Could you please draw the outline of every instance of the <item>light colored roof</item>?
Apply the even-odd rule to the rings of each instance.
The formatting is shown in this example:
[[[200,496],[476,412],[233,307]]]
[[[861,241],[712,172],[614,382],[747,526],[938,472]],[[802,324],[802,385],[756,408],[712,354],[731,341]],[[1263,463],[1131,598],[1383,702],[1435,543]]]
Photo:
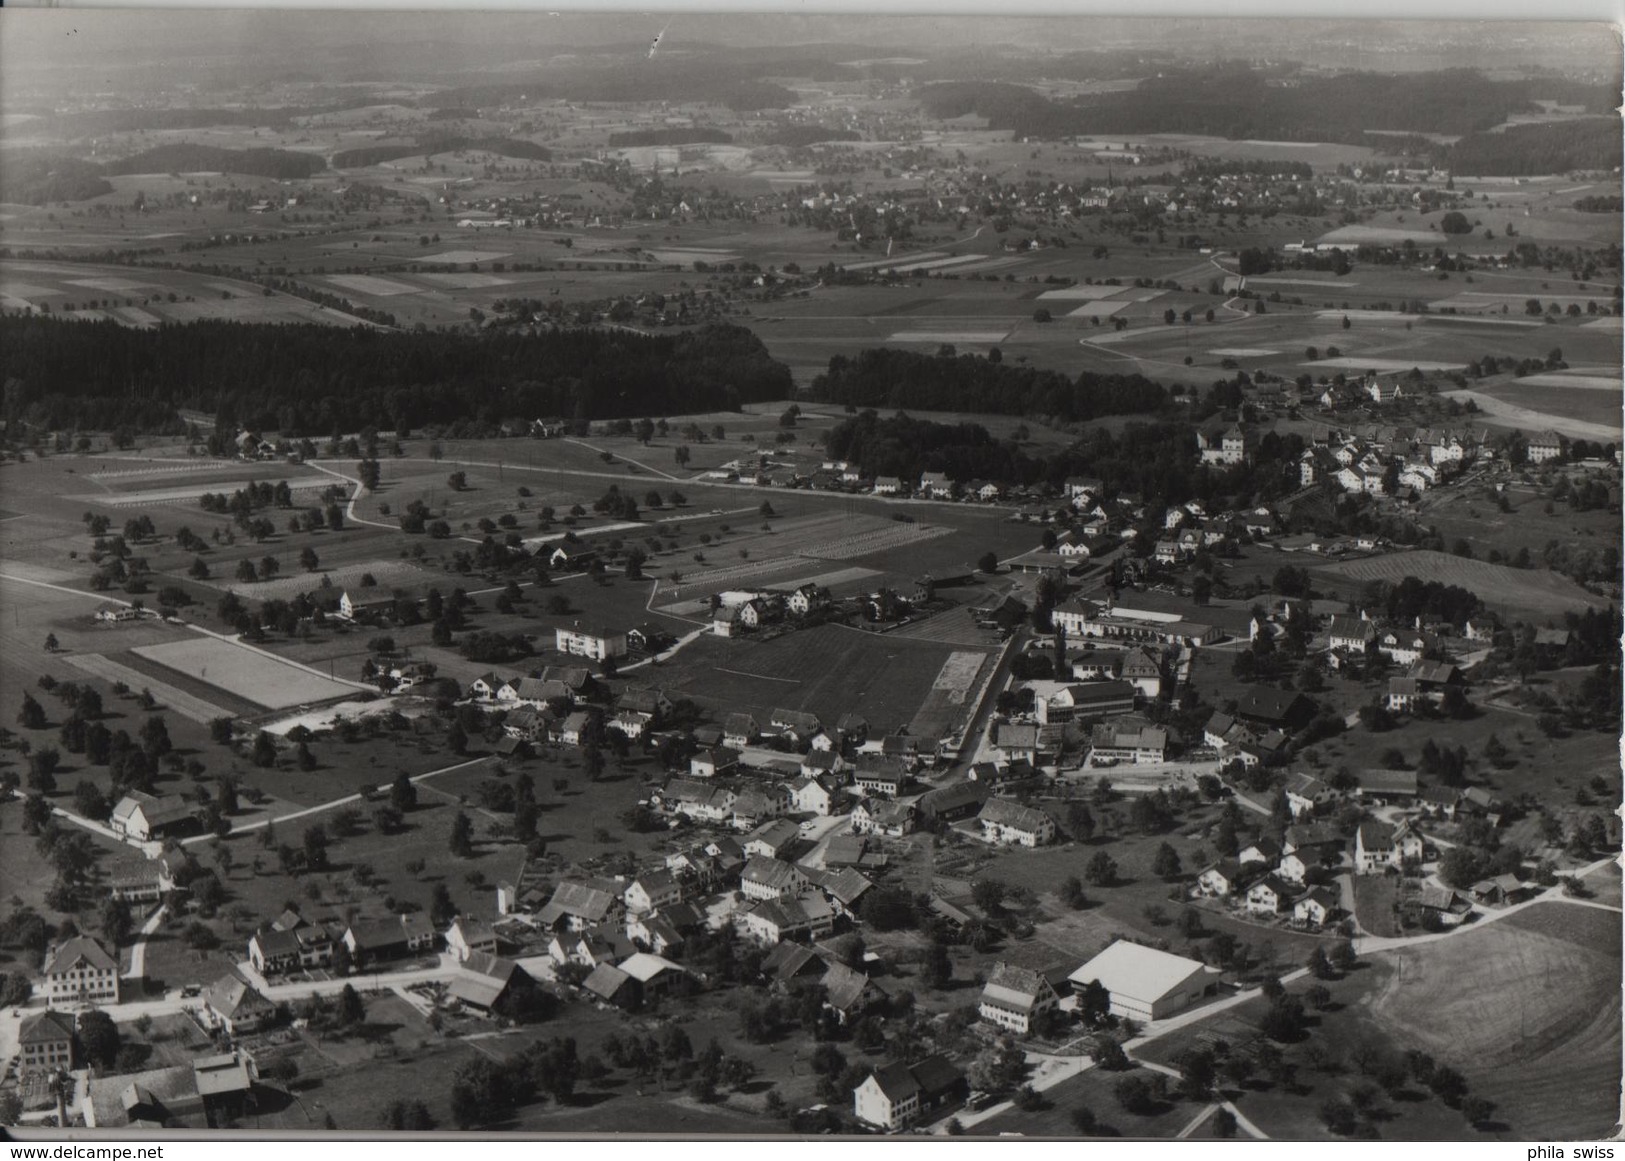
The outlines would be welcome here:
[[[661,956],[643,952],[638,952],[628,958],[619,965],[619,970],[642,983],[646,983],[663,972],[675,970],[681,972],[683,968]]]
[[[1075,983],[1100,982],[1110,993],[1149,1004],[1163,997],[1197,973],[1207,971],[1200,961],[1123,940],[1117,940],[1070,975],[1069,979]]]

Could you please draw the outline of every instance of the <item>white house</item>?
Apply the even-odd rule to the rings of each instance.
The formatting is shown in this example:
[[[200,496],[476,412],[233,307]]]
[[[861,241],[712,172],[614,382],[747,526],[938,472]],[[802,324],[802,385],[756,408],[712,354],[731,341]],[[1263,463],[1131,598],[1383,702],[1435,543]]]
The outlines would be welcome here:
[[[83,935],[70,938],[50,953],[42,969],[45,982],[45,997],[48,1006],[87,1003],[117,1003],[119,999],[119,975],[117,959],[108,954],[96,940]]]
[[[1056,833],[1055,822],[1044,811],[1029,807],[1010,799],[992,798],[984,804],[978,816],[982,837],[990,843],[1011,844],[1034,847],[1053,841]]]
[[[556,630],[556,647],[558,651],[566,654],[582,656],[601,661],[609,657],[625,657],[629,651],[625,632],[614,632],[598,627],[583,627],[578,623],[570,627],[559,626]]]
[[[1020,1035],[1027,1035],[1038,1017],[1058,1006],[1059,998],[1044,976],[1033,970],[1001,962],[995,964],[980,997],[978,1013],[982,1019]]]

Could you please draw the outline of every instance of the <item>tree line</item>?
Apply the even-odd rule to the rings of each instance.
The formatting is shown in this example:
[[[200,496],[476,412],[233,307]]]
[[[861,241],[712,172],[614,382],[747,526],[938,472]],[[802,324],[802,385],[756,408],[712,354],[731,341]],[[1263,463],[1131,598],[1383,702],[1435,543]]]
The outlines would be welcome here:
[[[790,372],[745,328],[721,324],[654,338],[620,331],[581,329],[475,335],[440,332],[404,333],[305,325],[252,324],[212,320],[140,331],[108,322],[83,322],[13,315],[0,318],[0,344],[8,353],[0,416],[58,429],[178,430],[177,407],[214,413],[220,425],[303,435],[383,426],[402,432],[431,424],[474,421],[493,429],[505,419],[556,416],[584,419],[739,409],[740,404],[787,397],[791,391]]]
[[[1072,101],[1051,100],[1021,85],[980,82],[953,82],[925,86],[920,93],[921,106],[931,117],[952,118],[972,112],[988,118],[990,128],[1024,136],[1047,137],[1178,132],[1237,138],[1338,141],[1368,144],[1367,130],[1378,129],[1431,133],[1472,134],[1486,131],[1514,112],[1533,111],[1535,97],[1546,97],[1545,81],[1490,80],[1475,70],[1460,69],[1398,75],[1364,72],[1302,77],[1294,88],[1276,86],[1244,63],[1228,62],[1208,67],[1163,69],[1128,91],[1095,94]],[[1611,108],[1614,100],[1604,87],[1564,86],[1571,99],[1601,112]]]
[[[860,352],[856,357],[832,356],[827,371],[814,379],[808,392],[812,400],[856,406],[1047,416],[1065,422],[1090,420],[1105,415],[1154,413],[1166,405],[1167,393],[1161,385],[1138,374],[1121,375],[1083,372],[1074,380],[1058,372],[1004,363],[1001,359],[965,355],[952,357],[945,351],[936,355],[878,347]]]

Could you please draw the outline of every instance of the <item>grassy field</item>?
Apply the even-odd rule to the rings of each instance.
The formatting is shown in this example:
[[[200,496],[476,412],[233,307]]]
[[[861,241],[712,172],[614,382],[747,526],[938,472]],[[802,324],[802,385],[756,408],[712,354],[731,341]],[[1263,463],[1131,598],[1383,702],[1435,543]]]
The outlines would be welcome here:
[[[1478,1091],[1496,1101],[1509,1139],[1584,1139],[1608,1134],[1618,1119],[1620,1078],[1619,916],[1614,912],[1560,903],[1544,903],[1456,937],[1407,949],[1388,955],[1393,975],[1371,1001],[1374,1015],[1421,1046],[1458,1065]]]
[[[1589,607],[1600,607],[1603,602],[1562,575],[1539,569],[1517,569],[1430,551],[1412,551],[1338,564],[1315,566],[1313,573],[1332,581],[1361,582],[1380,579],[1395,582],[1409,575],[1461,586],[1475,593],[1489,605],[1518,610],[1541,610],[1548,615],[1569,611],[1580,612]]]
[[[754,712],[762,721],[776,708],[806,710],[830,722],[855,708],[869,720],[872,734],[892,732],[911,721],[926,699],[944,663],[954,650],[934,643],[909,640],[834,626],[824,626],[761,642],[745,639],[701,638],[671,661],[659,666],[660,680],[670,689],[678,689],[702,705],[716,709]]]
[[[1072,1119],[1075,1112],[1084,1107],[1096,1115],[1098,1125],[1112,1131],[1101,1134],[1131,1139],[1165,1139],[1173,1137],[1201,1112],[1205,1102],[1166,1100],[1150,1113],[1136,1114],[1125,1111],[1115,1097],[1112,1087],[1122,1078],[1136,1073],[1114,1073],[1092,1068],[1043,1092],[1045,1107],[1030,1112],[1012,1108],[971,1128],[971,1136],[998,1136],[1008,1133],[1026,1137],[1070,1137],[1078,1135]]]

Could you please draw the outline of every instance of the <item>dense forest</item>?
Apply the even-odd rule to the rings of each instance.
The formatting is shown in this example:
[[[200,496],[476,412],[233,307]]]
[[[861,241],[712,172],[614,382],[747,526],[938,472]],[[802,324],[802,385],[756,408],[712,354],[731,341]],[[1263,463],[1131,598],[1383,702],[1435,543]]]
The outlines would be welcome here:
[[[1532,110],[1535,96],[1545,97],[1552,81],[1493,81],[1470,69],[1394,75],[1361,72],[1303,78],[1294,87],[1277,86],[1242,63],[1230,63],[1206,68],[1165,70],[1129,91],[1102,93],[1072,101],[1052,101],[1020,85],[960,81],[930,85],[920,92],[921,105],[930,116],[948,118],[974,113],[988,118],[990,127],[1034,137],[1181,132],[1228,137],[1368,143],[1367,129],[1465,135],[1487,130],[1512,113]],[[1585,89],[1588,107],[1608,99]]]
[[[1449,150],[1448,165],[1456,176],[1519,176],[1554,173],[1580,169],[1612,170],[1622,165],[1621,123],[1614,117],[1551,123],[1517,125],[1495,133],[1475,133],[1460,140]]]
[[[695,127],[674,127],[670,128],[635,130],[609,134],[608,147],[621,148],[643,146],[675,146],[691,144],[731,144],[734,138],[729,134],[720,130]]]
[[[0,155],[0,202],[28,205],[44,205],[48,203],[85,200],[112,192],[113,186],[104,177],[100,166],[63,156],[53,151],[12,150]]]
[[[725,324],[654,338],[613,330],[575,329],[536,334],[394,333],[360,329],[205,321],[140,331],[109,322],[81,322],[13,315],[0,318],[0,348],[6,351],[4,394],[0,417],[55,429],[174,429],[177,407],[215,413],[227,430],[240,426],[311,437],[372,426],[399,430],[458,421],[491,427],[514,417],[618,418],[737,409],[742,403],[787,398],[791,377],[750,331]]]
[[[763,144],[793,147],[803,147],[822,142],[857,141],[862,140],[861,134],[853,130],[815,125],[783,124],[768,130],[761,138]]]
[[[237,173],[280,180],[304,179],[327,168],[321,155],[270,148],[257,148],[238,150],[191,143],[174,143],[155,147],[104,165],[101,171],[112,176],[133,174],[209,172]]]
[[[827,372],[816,377],[809,390],[813,400],[862,407],[908,408],[1051,417],[1062,422],[1086,420],[1106,415],[1157,412],[1168,401],[1164,387],[1140,375],[1109,375],[1084,372],[1075,381],[1058,372],[1014,365],[972,355],[953,357],[882,348],[864,350],[854,358],[832,356]]]
[[[828,455],[855,463],[866,475],[895,475],[914,480],[921,471],[942,471],[958,483],[981,477],[1025,485],[1044,483],[1059,487],[1068,475],[1091,475],[1102,479],[1107,495],[1137,495],[1152,509],[1196,499],[1216,505],[1279,499],[1298,488],[1296,462],[1304,447],[1302,436],[1265,433],[1251,463],[1229,467],[1202,465],[1197,460],[1194,428],[1189,423],[1131,423],[1118,434],[1102,428],[1089,429],[1068,449],[1039,455],[1012,440],[999,441],[978,424],[942,424],[901,414],[883,418],[870,409],[843,421],[825,437]]]
[[[505,137],[465,138],[450,136],[429,136],[410,142],[359,147],[340,151],[332,155],[330,162],[334,169],[361,168],[410,157],[472,151],[481,151],[524,160],[549,161],[552,155],[548,148],[530,141]]]

